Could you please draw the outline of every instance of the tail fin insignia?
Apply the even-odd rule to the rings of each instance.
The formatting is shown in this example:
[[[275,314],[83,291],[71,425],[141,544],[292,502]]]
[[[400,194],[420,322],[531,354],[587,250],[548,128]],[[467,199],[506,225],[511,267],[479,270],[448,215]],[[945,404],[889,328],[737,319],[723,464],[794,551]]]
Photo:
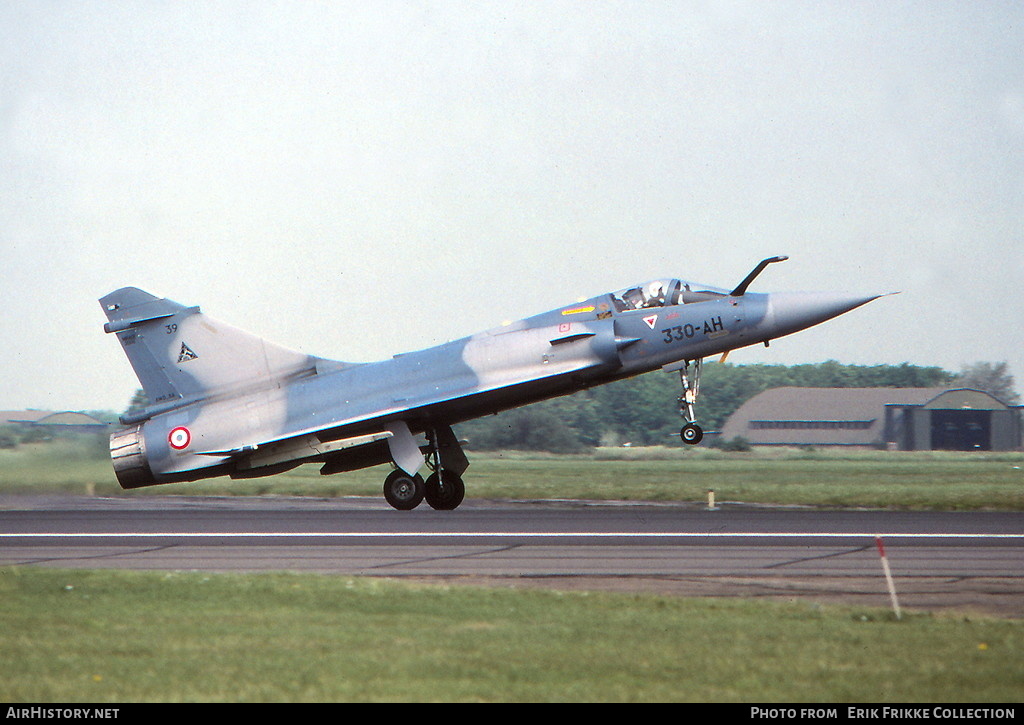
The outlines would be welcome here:
[[[199,358],[198,356],[186,343],[182,342],[180,351],[177,360],[178,364]]]
[[[275,345],[261,338],[206,316],[196,307],[187,307],[171,300],[158,297],[129,286],[111,293],[99,300],[109,321],[103,329],[116,335],[152,405],[166,404],[179,399],[196,400],[212,395],[262,385],[307,372],[315,372],[318,358]]]

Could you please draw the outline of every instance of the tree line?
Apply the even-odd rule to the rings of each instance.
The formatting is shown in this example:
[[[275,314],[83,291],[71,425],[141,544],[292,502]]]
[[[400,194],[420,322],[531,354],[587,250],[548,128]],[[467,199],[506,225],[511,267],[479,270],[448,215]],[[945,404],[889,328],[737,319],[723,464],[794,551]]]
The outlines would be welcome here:
[[[461,424],[457,432],[475,449],[521,449],[568,453],[598,446],[653,445],[677,442],[681,422],[677,401],[682,388],[677,375],[651,373]],[[726,419],[746,401],[767,389],[779,387],[929,387],[962,386],[987,391],[1010,405],[1018,401],[1006,364],[976,363],[955,374],[938,367],[925,367],[908,364],[867,366],[845,365],[830,360],[824,363],[791,366],[758,364],[740,365],[711,363],[704,366],[696,410],[698,421],[706,431],[720,430]]]

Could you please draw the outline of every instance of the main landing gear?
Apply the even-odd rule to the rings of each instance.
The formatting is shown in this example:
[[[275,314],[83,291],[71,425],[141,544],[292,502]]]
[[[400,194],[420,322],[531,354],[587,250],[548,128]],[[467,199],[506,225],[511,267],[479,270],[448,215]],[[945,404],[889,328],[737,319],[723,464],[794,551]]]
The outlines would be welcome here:
[[[450,427],[427,430],[427,445],[421,449],[426,453],[426,464],[432,472],[425,480],[419,473],[410,474],[398,467],[385,479],[383,490],[385,498],[392,507],[399,510],[410,510],[416,508],[424,499],[434,510],[453,510],[461,504],[466,494],[462,476],[469,464],[456,437]]]
[[[703,438],[703,430],[695,421],[694,407],[699,391],[700,376],[702,365],[702,359],[684,361],[683,367],[679,370],[680,378],[683,390],[678,399],[680,413],[686,422],[680,431],[680,437],[683,442],[690,445],[697,445]],[[691,363],[694,367],[692,381],[688,375]]]
[[[411,475],[397,468],[385,478],[383,489],[384,496],[389,505],[398,510],[411,510],[420,504],[425,496],[425,483],[422,477],[418,473]]]

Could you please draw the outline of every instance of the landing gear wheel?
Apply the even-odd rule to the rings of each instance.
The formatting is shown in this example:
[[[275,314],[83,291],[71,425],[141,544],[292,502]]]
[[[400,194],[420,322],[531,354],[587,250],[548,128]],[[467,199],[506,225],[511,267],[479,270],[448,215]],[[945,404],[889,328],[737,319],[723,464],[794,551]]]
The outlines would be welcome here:
[[[688,423],[680,429],[680,436],[683,442],[690,445],[695,445],[701,441],[703,437],[703,432],[700,426],[694,423]]]
[[[451,471],[442,469],[439,476],[438,472],[431,474],[425,482],[425,497],[428,504],[436,510],[452,510],[456,508],[462,503],[465,493],[464,483],[459,475]]]
[[[420,474],[410,475],[401,469],[397,469],[386,477],[383,488],[384,496],[390,506],[399,510],[411,510],[418,506],[424,498],[425,492],[425,484]]]
[[[692,360],[684,360],[682,366],[679,370],[680,380],[683,390],[678,399],[680,413],[684,419],[685,424],[680,431],[680,438],[687,445],[697,445],[703,438],[703,429],[695,423],[694,407],[699,393],[699,385],[702,366],[702,358]],[[692,382],[689,376],[689,370],[692,363],[694,367],[694,374]]]

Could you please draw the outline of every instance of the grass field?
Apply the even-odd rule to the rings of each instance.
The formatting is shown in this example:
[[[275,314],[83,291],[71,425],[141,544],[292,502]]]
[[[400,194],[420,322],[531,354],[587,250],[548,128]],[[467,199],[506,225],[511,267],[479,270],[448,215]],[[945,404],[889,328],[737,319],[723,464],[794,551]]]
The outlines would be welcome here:
[[[909,615],[898,621],[883,610],[689,599],[640,595],[423,586],[384,580],[285,574],[237,575],[19,569],[0,569],[0,702],[112,702],[529,701],[617,702],[640,701],[747,702],[1019,702],[1024,688],[1024,621]]]
[[[897,622],[887,610],[638,595],[416,585],[379,579],[287,574],[246,575],[53,570],[21,567],[0,570],[0,702],[143,702],[566,701],[821,702],[1018,702],[1024,694],[1024,621],[910,613]],[[704,502],[709,488],[719,500],[814,506],[1024,510],[1024,454],[924,454],[787,450],[728,453],[707,450],[609,449],[575,457],[511,454],[474,455],[466,478],[469,498],[569,498]],[[314,465],[271,478],[240,482],[223,479],[122,492],[106,459],[81,445],[47,444],[0,451],[0,494],[62,493],[109,495],[380,495],[382,467],[322,478]]]
[[[1024,453],[987,454],[981,453],[761,450],[748,453],[728,453],[705,449],[687,450],[676,448],[626,449],[600,449],[588,455],[563,456],[517,453],[471,453],[471,468],[466,472],[467,498],[574,499],[704,502],[711,488],[719,500],[767,504],[961,510],[1024,510]],[[51,444],[0,452],[0,493],[94,493],[102,495],[293,495],[323,497],[354,495],[380,496],[386,468],[379,467],[326,477],[319,475],[316,464],[272,477],[243,481],[224,478],[140,489],[126,494],[119,488],[108,460],[78,446]]]

